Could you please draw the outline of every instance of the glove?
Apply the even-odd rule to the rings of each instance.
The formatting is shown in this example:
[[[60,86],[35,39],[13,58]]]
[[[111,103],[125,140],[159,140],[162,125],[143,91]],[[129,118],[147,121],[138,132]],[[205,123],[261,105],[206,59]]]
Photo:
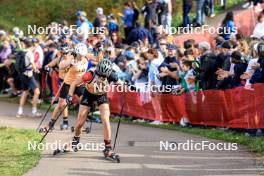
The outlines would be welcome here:
[[[66,103],[69,105],[71,105],[73,100],[72,96],[68,95],[67,94]]]
[[[46,65],[44,68],[45,71],[48,72],[50,71],[50,68]]]
[[[39,74],[41,72],[37,69],[33,71],[36,73]]]

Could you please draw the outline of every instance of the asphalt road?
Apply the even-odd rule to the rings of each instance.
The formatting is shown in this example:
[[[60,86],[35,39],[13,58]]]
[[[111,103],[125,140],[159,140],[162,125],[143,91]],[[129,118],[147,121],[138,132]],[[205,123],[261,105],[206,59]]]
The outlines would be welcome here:
[[[28,176],[58,176],[71,175],[82,176],[82,175],[113,176],[176,176],[174,175],[185,176],[213,175],[220,176],[234,175],[241,176],[251,176],[259,175],[263,167],[258,157],[246,151],[243,147],[239,146],[237,150],[233,151],[227,151],[209,150],[207,146],[204,150],[197,151],[193,150],[183,150],[183,146],[180,150],[174,150],[176,145],[180,146],[180,143],[186,143],[192,140],[193,145],[205,141],[216,144],[222,142],[180,132],[139,126],[133,125],[121,124],[116,149],[121,158],[121,163],[117,163],[104,159],[102,152],[98,150],[103,140],[102,133],[102,124],[94,124],[92,127],[92,132],[88,134],[83,133],[81,139],[81,143],[87,145],[89,150],[85,150],[54,156],[53,157],[51,148],[43,151],[43,156],[38,165],[26,174]],[[23,118],[16,118],[15,114],[17,110],[17,105],[3,102],[0,102],[0,126],[7,126],[23,128],[35,128],[39,122],[40,118],[27,117]],[[69,142],[73,135],[70,131],[60,131],[57,123],[56,129],[47,136],[47,143],[63,143]],[[164,148],[160,149],[161,143],[166,143],[167,140],[171,147],[165,151]],[[112,124],[112,132],[114,137],[116,128],[116,124]],[[74,118],[71,118],[70,124],[74,124]],[[26,113],[30,113],[30,108],[26,108]]]

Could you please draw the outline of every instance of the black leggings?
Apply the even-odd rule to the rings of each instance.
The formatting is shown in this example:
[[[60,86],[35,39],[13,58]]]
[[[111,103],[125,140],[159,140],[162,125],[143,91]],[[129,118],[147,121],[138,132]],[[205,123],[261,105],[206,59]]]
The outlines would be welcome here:
[[[255,7],[258,3],[263,3],[263,0],[248,0],[249,2],[253,2],[254,4]]]

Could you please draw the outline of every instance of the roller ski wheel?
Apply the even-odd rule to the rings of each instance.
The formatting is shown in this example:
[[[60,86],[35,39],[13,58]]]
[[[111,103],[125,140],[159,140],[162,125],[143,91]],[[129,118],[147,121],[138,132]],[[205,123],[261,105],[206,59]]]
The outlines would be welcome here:
[[[56,149],[55,151],[54,149],[53,156],[60,154],[65,154],[69,152],[70,152],[70,151],[63,149]]]
[[[104,149],[103,153],[105,158],[108,159],[109,159],[118,163],[120,163],[120,156],[113,151],[112,149],[106,149],[108,148]]]
[[[73,125],[71,128],[71,129],[72,134],[75,130],[75,127]]]
[[[46,133],[49,129],[49,127],[41,127],[43,128],[39,128],[38,132],[41,133]],[[50,130],[50,132],[55,129],[53,128]]]
[[[68,124],[61,124],[60,126],[60,130],[68,130]]]
[[[77,152],[78,150],[78,148],[76,147],[74,147],[70,144],[68,144],[64,146],[63,149],[58,149],[54,150],[53,154],[54,156],[60,154],[65,154],[71,152]]]
[[[84,132],[85,131],[88,135],[91,131],[90,129],[89,127],[85,128]]]
[[[39,130],[39,133],[46,133],[50,128],[50,133],[53,129],[54,131],[54,121],[50,121],[48,124],[47,126],[46,124],[46,126],[39,128],[38,132]]]

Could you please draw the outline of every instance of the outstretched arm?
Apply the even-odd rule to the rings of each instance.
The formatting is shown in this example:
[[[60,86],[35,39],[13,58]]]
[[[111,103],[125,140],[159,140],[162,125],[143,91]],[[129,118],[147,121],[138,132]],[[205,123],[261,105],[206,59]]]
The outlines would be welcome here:
[[[69,96],[73,96],[76,86],[77,86],[83,83],[87,83],[90,82],[93,78],[93,72],[89,71],[85,73],[82,77],[75,80],[70,86],[69,92],[68,94]]]

